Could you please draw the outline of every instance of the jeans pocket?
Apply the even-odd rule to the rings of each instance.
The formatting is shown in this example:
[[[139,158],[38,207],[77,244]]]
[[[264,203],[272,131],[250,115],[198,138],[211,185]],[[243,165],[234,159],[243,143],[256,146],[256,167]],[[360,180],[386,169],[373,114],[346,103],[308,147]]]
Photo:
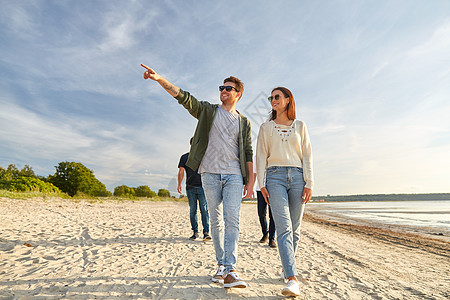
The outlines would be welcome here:
[[[271,175],[276,173],[280,170],[279,169],[278,167],[271,167],[267,169],[266,172],[267,175]]]
[[[304,186],[305,184],[304,178],[303,169],[299,167],[296,167],[297,174],[296,172],[294,175],[294,181],[299,183],[300,185]]]

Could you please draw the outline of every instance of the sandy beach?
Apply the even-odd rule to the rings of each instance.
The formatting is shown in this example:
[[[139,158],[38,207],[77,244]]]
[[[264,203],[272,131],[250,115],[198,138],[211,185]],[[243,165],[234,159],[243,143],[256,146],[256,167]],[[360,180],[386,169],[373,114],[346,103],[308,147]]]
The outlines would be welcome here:
[[[281,268],[278,251],[258,242],[261,237],[256,204],[243,204],[241,212],[238,270],[241,276],[249,284],[247,289],[225,289],[219,284],[212,283],[210,277],[216,269],[212,242],[190,241],[189,208],[186,202],[115,201],[94,202],[83,200],[44,199],[20,200],[0,198],[0,299],[232,299],[284,299],[280,292],[285,284],[279,279]],[[302,225],[302,235],[297,260],[301,283],[301,296],[296,299],[450,299],[450,244],[448,240],[363,225],[344,224],[335,220],[323,219],[317,214],[307,214]]]

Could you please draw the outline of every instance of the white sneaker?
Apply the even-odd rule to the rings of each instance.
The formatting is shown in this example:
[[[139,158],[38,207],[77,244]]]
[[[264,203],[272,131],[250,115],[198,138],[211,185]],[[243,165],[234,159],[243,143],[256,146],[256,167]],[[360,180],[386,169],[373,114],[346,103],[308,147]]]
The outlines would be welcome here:
[[[294,280],[289,280],[286,287],[282,289],[282,294],[285,296],[300,296],[299,284],[300,283]]]
[[[225,268],[222,264],[218,269],[216,273],[212,278],[211,280],[216,283],[224,283],[224,274]]]

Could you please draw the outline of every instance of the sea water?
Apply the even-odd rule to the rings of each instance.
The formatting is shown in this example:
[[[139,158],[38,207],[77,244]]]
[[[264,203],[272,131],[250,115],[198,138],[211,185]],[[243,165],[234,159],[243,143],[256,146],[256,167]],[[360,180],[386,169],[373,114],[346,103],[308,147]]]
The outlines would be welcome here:
[[[362,219],[372,221],[388,224],[406,225],[424,227],[434,227],[450,229],[450,200],[445,200],[433,201],[386,201],[338,202],[310,203],[314,208],[326,213],[336,214],[340,216],[358,219]]]

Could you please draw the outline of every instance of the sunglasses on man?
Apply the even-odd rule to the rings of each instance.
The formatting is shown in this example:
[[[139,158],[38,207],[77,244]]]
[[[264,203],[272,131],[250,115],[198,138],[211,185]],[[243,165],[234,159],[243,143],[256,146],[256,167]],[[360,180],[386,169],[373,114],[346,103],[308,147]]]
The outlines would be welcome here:
[[[233,89],[237,92],[238,92],[240,91],[235,88],[231,86],[219,86],[219,90],[221,93],[224,89],[228,92],[231,92],[232,88]]]

